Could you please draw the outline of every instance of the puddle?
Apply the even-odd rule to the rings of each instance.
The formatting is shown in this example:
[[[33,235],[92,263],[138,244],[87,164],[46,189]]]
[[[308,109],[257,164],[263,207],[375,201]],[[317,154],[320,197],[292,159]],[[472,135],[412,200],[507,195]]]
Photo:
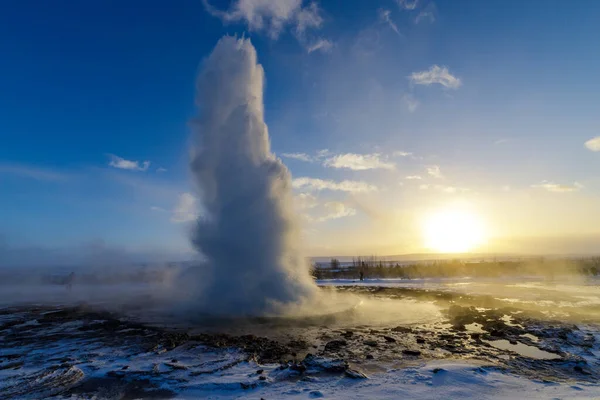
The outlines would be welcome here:
[[[531,334],[527,333],[528,334],[523,334],[519,336],[527,338],[529,339],[536,343],[540,342],[539,341],[539,338]]]
[[[507,326],[524,328],[523,327],[522,325],[513,323],[513,317],[509,315],[503,315],[501,319]]]
[[[538,349],[538,348],[533,346],[529,346],[519,342],[515,345],[511,344],[508,340],[504,340],[483,341],[498,349],[511,351],[517,353],[522,356],[531,358],[535,359],[546,360],[558,359],[562,358],[559,355]]]
[[[473,323],[469,324],[466,324],[464,325],[467,331],[471,333],[486,333],[486,331],[482,329],[482,325],[478,323]]]

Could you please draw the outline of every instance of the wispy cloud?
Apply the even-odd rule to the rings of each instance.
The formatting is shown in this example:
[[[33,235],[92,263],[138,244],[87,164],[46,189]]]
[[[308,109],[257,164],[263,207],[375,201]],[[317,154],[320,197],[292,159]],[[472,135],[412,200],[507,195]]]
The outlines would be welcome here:
[[[413,175],[409,176],[406,176],[405,179],[408,180],[421,180],[422,178],[421,176],[417,175]]]
[[[301,153],[295,152],[297,153],[282,153],[281,156],[286,158],[293,159],[306,162],[313,162],[315,159],[311,156],[305,153]]]
[[[438,179],[443,178],[440,168],[438,165],[431,165],[426,168],[427,173],[431,176]]]
[[[460,79],[452,75],[449,71],[447,67],[441,67],[437,65],[433,65],[429,70],[426,70],[412,73],[409,77],[410,82],[414,84],[421,85],[439,84],[447,88],[456,89],[461,86],[462,83]]]
[[[310,193],[300,193],[294,196],[294,202],[296,207],[300,210],[305,210],[315,208],[319,203],[317,197]]]
[[[356,215],[356,209],[347,206],[345,203],[337,201],[332,201],[324,204],[325,215],[323,215],[317,218],[317,221],[322,222],[329,220],[352,216]]]
[[[150,165],[150,161],[144,161],[141,163],[138,161],[127,160],[113,154],[108,154],[110,160],[108,165],[114,168],[121,169],[136,171],[147,171]]]
[[[179,197],[178,201],[174,209],[171,217],[171,221],[175,223],[182,223],[194,221],[198,216],[197,204],[197,200],[192,194],[188,193],[182,193]]]
[[[408,10],[412,10],[416,9],[419,3],[419,0],[396,0],[397,3],[401,9]]]
[[[381,154],[377,153],[369,154],[364,154],[346,153],[329,158],[322,164],[325,166],[335,168],[342,168],[354,170],[384,169],[391,170],[395,169],[395,163],[387,161],[382,158]]]
[[[579,191],[584,186],[576,182],[572,185],[557,184],[553,182],[547,181],[542,181],[541,183],[532,185],[533,188],[539,188],[544,189],[550,192],[561,193],[574,192]]]
[[[162,167],[160,167],[156,169],[156,172],[160,173],[167,172],[167,169]]]
[[[70,177],[68,174],[45,168],[41,168],[36,166],[17,164],[0,164],[0,174],[4,174],[44,181],[65,181]]]
[[[420,12],[419,13],[415,19],[415,23],[418,24],[423,21],[428,21],[431,23],[435,22],[435,15],[432,11],[424,10]]]
[[[407,94],[403,96],[403,100],[407,108],[410,113],[414,113],[418,108],[420,106],[420,102],[411,94]]]
[[[323,18],[317,3],[313,2],[305,6],[303,0],[234,0],[227,11],[221,10],[214,6],[207,0],[202,0],[206,11],[213,16],[219,18],[225,23],[245,23],[251,32],[264,32],[272,39],[276,39],[288,26],[298,41],[309,53],[317,50],[328,51],[332,45],[331,41],[321,38],[312,39],[308,33],[309,30],[319,29],[323,23]]]
[[[585,142],[585,147],[592,151],[596,152],[600,152],[600,136],[596,137],[595,137]]]
[[[357,211],[351,207],[342,202],[336,201],[328,201],[324,203],[320,202],[314,194],[306,193],[301,193],[295,196],[295,205],[303,217],[309,222],[323,222],[328,220],[341,218],[355,215]]]
[[[471,190],[467,188],[462,188],[453,186],[439,185],[435,185],[435,189],[445,193],[451,194],[458,193],[464,193],[471,192]]]
[[[380,8],[378,11],[379,19],[381,22],[387,24],[396,34],[400,35],[400,32],[396,24],[392,21],[391,16],[391,11],[386,9]]]
[[[344,180],[342,181],[325,180],[316,178],[302,177],[293,180],[292,184],[295,189],[305,189],[311,191],[319,191],[326,190],[337,191],[352,192],[356,193],[361,192],[367,192],[376,191],[377,187],[363,181]]]
[[[307,43],[305,47],[307,52],[310,54],[311,53],[315,51],[320,51],[325,53],[330,51],[333,46],[333,44],[330,40],[326,39],[320,38],[310,43]]]
[[[413,155],[413,153],[412,152],[400,151],[394,151],[393,154],[393,156],[400,157],[412,157]]]

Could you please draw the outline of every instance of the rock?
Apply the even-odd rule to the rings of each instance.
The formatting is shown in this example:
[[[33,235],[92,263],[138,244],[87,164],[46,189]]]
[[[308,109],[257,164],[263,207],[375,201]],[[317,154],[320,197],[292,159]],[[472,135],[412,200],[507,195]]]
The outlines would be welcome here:
[[[345,375],[348,377],[354,379],[367,379],[368,377],[363,373],[359,371],[349,368],[347,370],[346,368]]]
[[[311,368],[318,369],[329,372],[343,372],[349,367],[346,361],[342,359],[333,359],[322,357],[317,357],[310,354],[305,357],[302,363],[306,368]]]
[[[174,363],[165,363],[165,365],[175,370],[187,370],[187,368],[185,365]]]
[[[363,343],[368,346],[375,347],[379,344],[376,341],[372,340],[365,340]]]
[[[312,398],[320,398],[324,397],[323,393],[317,390],[309,392],[309,397]]]
[[[396,339],[390,336],[383,335],[382,337],[389,343],[395,343],[396,341]]]
[[[333,352],[338,351],[343,347],[347,345],[347,342],[344,340],[334,340],[327,343],[324,348],[324,351],[329,352]]]
[[[264,369],[260,369],[256,371],[256,374],[260,375],[261,374],[264,372]]]
[[[410,333],[412,330],[409,328],[401,326],[400,326],[390,329],[394,332],[406,333]]]
[[[434,373],[432,374],[436,374],[440,372],[445,371],[443,368],[434,368],[432,372]]]
[[[421,351],[417,350],[414,350],[406,349],[402,351],[403,354],[411,356],[419,356],[421,355]]]
[[[124,377],[125,377],[125,373],[120,371],[110,371],[105,375],[112,378],[116,378],[120,379]]]
[[[343,333],[340,335],[348,339],[349,338],[350,338],[355,334],[351,331],[347,331]]]
[[[575,371],[582,374],[587,375],[591,375],[591,373],[582,368],[582,367],[578,365],[573,367],[574,371]]]
[[[502,331],[495,329],[490,329],[489,332],[490,335],[496,337],[504,337],[505,335],[506,334]]]
[[[262,381],[265,381],[267,379],[264,375],[260,375],[258,379]]]
[[[304,364],[300,363],[298,364],[296,363],[292,363],[289,368],[294,371],[300,372],[301,373],[305,372],[307,368]]]
[[[425,339],[421,337],[417,337],[416,339],[416,343],[422,344],[426,342],[426,340]]]
[[[241,388],[245,390],[250,389],[256,388],[258,386],[255,382],[253,383],[245,383],[241,382],[240,384]]]
[[[364,357],[367,359],[371,360],[375,357],[371,354],[368,354]]]

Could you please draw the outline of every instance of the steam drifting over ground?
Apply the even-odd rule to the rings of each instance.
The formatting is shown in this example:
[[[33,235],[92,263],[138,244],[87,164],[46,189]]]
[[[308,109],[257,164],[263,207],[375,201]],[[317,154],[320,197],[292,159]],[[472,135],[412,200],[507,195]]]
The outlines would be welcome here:
[[[211,269],[210,282],[197,291],[198,306],[201,310],[206,307],[213,313],[232,315],[265,314],[278,312],[285,306],[302,303],[314,297],[317,289],[309,275],[308,264],[300,257],[298,227],[293,209],[291,176],[287,168],[270,150],[269,133],[263,117],[263,89],[264,73],[250,40],[223,37],[206,61],[197,81],[196,103],[199,113],[195,126],[195,146],[191,166],[193,177],[199,189],[206,214],[198,219],[192,238],[195,247],[207,257]]]

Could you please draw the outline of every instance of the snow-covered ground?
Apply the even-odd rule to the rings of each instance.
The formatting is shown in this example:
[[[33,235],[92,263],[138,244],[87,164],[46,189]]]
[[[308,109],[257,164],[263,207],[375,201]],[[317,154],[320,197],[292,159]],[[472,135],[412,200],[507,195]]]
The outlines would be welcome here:
[[[185,399],[314,399],[441,399],[587,399],[600,398],[600,385],[595,383],[600,353],[600,331],[597,320],[600,291],[593,281],[546,282],[533,279],[498,279],[344,280],[319,281],[320,286],[334,286],[365,299],[350,317],[317,324],[292,326],[263,324],[229,328],[230,339],[251,333],[285,345],[301,339],[316,358],[305,357],[306,351],[293,356],[295,363],[282,365],[272,359],[252,356],[245,346],[255,341],[252,337],[223,344],[218,336],[209,343],[193,336],[207,327],[196,325],[183,340],[169,334],[163,328],[117,320],[94,310],[109,305],[112,311],[135,304],[152,308],[169,294],[160,287],[147,284],[107,285],[75,285],[70,291],[60,285],[4,286],[0,304],[0,398],[29,399],[45,398],[68,399],[170,398]],[[470,296],[512,307],[512,314],[498,314],[505,334],[491,341],[481,324],[471,322],[465,332],[453,330],[442,302],[469,301]],[[542,316],[568,315],[572,323],[564,325],[526,318],[515,320],[523,310],[537,311]],[[67,304],[76,304],[85,300],[93,305],[76,315],[64,311]],[[11,307],[11,297],[21,300],[19,308]],[[342,348],[325,353],[322,349],[339,344]],[[486,319],[485,307],[476,307]]]

